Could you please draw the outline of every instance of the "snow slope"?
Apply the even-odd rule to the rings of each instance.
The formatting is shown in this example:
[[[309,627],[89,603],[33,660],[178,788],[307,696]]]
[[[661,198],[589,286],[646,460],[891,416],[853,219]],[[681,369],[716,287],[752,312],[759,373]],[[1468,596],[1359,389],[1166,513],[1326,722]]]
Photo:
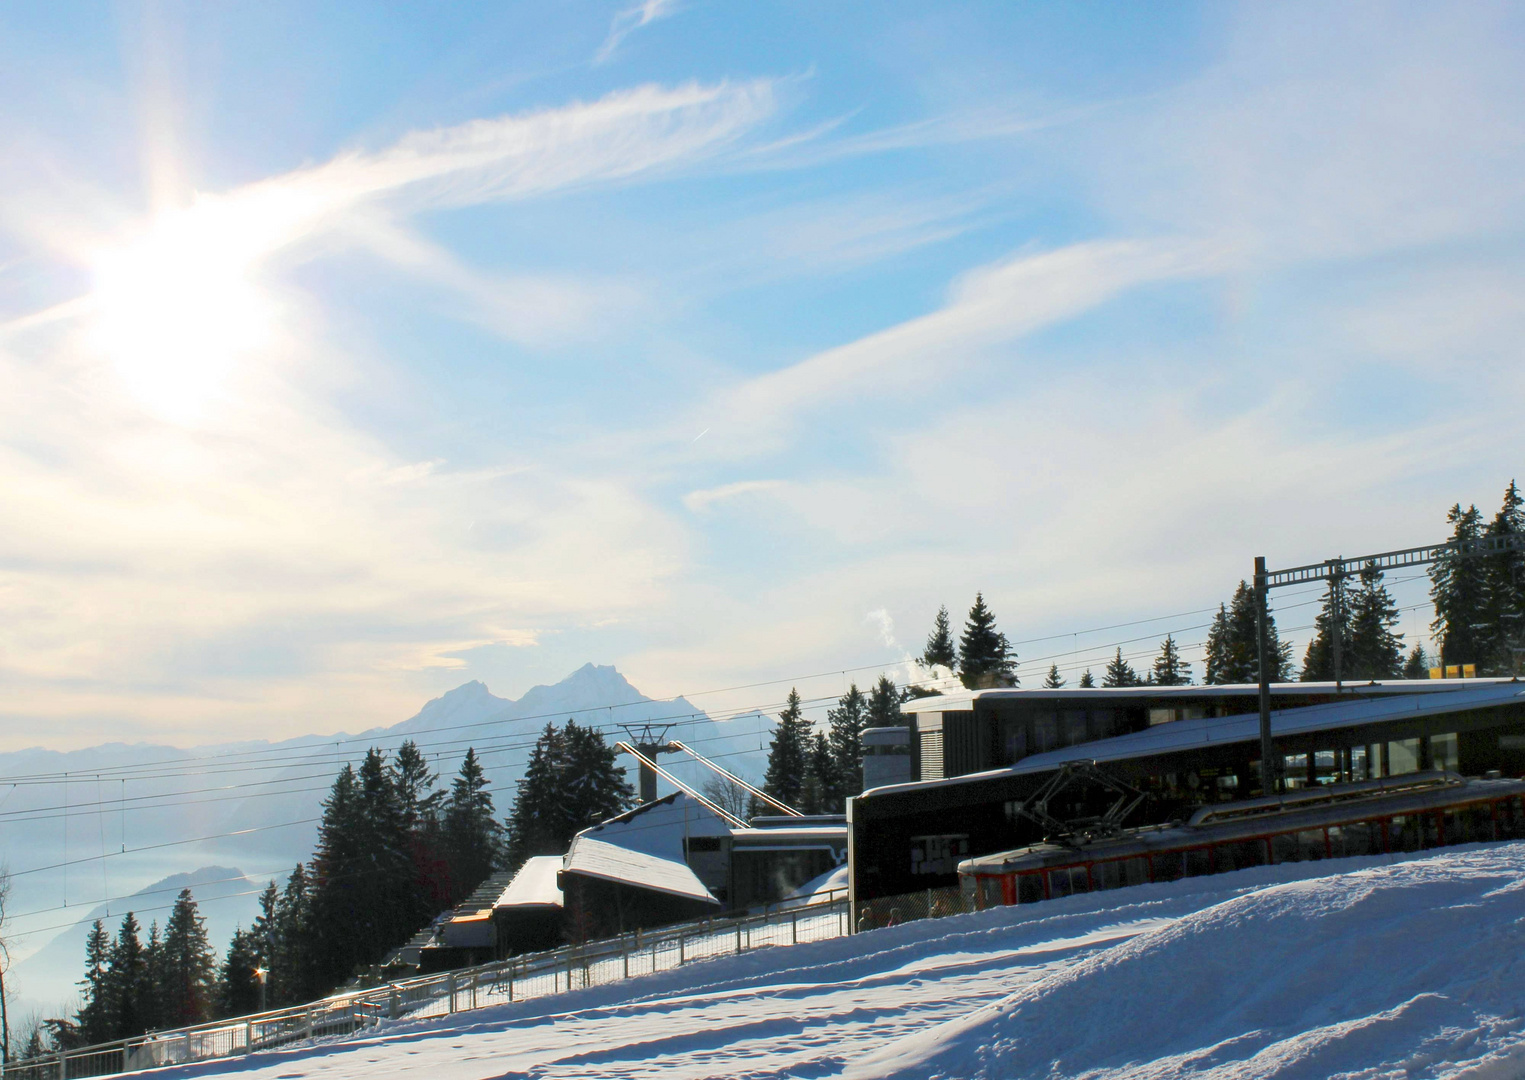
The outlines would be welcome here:
[[[858,936],[704,962],[646,978],[467,1013],[435,1022],[397,1022],[363,1038],[163,1071],[176,1077],[228,1072],[275,1080],[420,1075],[432,1080],[585,1077],[854,1077],[1041,1077],[1050,1080],[1085,1077],[1438,1077],[1489,1080],[1525,1075],[1525,844],[1464,847],[1403,863],[1379,857],[1268,868],[900,926]]]

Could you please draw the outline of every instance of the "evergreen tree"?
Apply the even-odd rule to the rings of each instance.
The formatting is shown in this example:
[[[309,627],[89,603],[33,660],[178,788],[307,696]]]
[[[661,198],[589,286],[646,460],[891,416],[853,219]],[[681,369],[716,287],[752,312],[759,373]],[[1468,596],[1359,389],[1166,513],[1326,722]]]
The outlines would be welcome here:
[[[216,1017],[225,1018],[256,1012],[259,1007],[259,991],[255,969],[260,966],[254,935],[239,928],[232,937],[218,975],[214,1009]]]
[[[167,980],[165,968],[166,957],[161,933],[156,920],[151,923],[149,933],[143,950],[144,962],[142,993],[139,1003],[140,1016],[146,1029],[153,1030],[171,1026],[166,1016],[166,1004],[162,993]]]
[[[508,821],[507,836],[507,864],[515,867],[532,856],[565,854],[566,842],[572,834],[569,810],[562,797],[562,775],[566,768],[567,752],[562,732],[548,722],[533,748],[523,776],[518,780],[515,802]]]
[[[1018,686],[1019,682],[1016,675],[1016,655],[1011,649],[1007,637],[996,629],[995,616],[985,603],[982,594],[978,594],[970,610],[959,644],[959,677],[964,686],[969,689]]]
[[[1150,682],[1156,685],[1167,686],[1186,685],[1191,682],[1190,663],[1182,659],[1172,635],[1168,635],[1161,644],[1160,652],[1154,661],[1150,675]]]
[[[1306,682],[1325,682],[1334,680],[1333,644],[1337,633],[1341,645],[1343,677],[1350,678],[1351,640],[1350,618],[1351,606],[1341,595],[1346,589],[1336,590],[1332,582],[1326,590],[1320,611],[1315,617],[1314,633],[1306,648],[1299,680]]]
[[[1421,643],[1415,643],[1405,662],[1403,672],[1403,679],[1428,679],[1431,665],[1430,659]]]
[[[273,952],[270,963],[270,978],[267,986],[268,1004],[278,1006],[297,1004],[320,996],[327,988],[316,969],[315,961],[319,928],[313,909],[312,879],[304,866],[298,862],[288,879],[275,909],[271,935]]]
[[[499,857],[501,849],[501,828],[496,819],[488,781],[473,748],[468,748],[446,804],[443,822],[443,840],[452,883],[457,897],[465,897],[488,877]],[[588,796],[574,788],[563,794],[572,803]]]
[[[608,745],[602,733],[590,726],[580,726],[570,719],[564,729],[567,751],[569,782],[568,796],[576,808],[567,842],[578,832],[624,812],[635,803],[635,792],[618,763],[618,751]]]
[[[1259,678],[1258,649],[1254,592],[1246,582],[1241,580],[1228,606],[1222,627],[1222,637],[1215,643],[1213,631],[1209,633],[1209,649],[1218,648],[1219,656],[1210,655],[1210,662],[1218,665],[1214,672],[1222,684],[1256,683]],[[1267,612],[1267,652],[1271,662],[1270,682],[1288,681],[1291,674],[1291,645],[1280,642],[1273,613]],[[1216,620],[1213,630],[1219,629]]]
[[[1436,615],[1431,627],[1440,649],[1442,661],[1447,667],[1469,663],[1485,665],[1496,650],[1496,636],[1487,623],[1487,587],[1485,559],[1449,552],[1440,556],[1430,569],[1431,593]],[[1453,528],[1451,541],[1477,541],[1481,534],[1481,515],[1474,505],[1464,511],[1458,502],[1446,517]]]
[[[933,632],[929,637],[920,661],[923,666],[929,669],[941,667],[953,672],[957,667],[957,657],[951,632],[949,616],[946,606],[940,606],[935,622]]]
[[[1141,685],[1141,681],[1135,670],[1122,658],[1120,646],[1118,647],[1113,660],[1109,662],[1105,671],[1102,682],[1103,687],[1129,687]]]
[[[401,743],[392,765],[397,801],[405,830],[414,834],[425,832],[437,814],[444,793],[434,789],[437,778],[429,768],[427,761],[412,740]]]
[[[273,879],[261,894],[259,902],[260,912],[256,917],[250,931],[251,948],[257,965],[270,969],[275,959],[278,942],[280,893]]]
[[[133,913],[127,912],[110,949],[106,1002],[112,1039],[133,1037],[149,1030],[157,1016],[158,1004],[153,1000],[157,989],[151,984],[147,953],[140,939],[140,927]]]
[[[894,682],[882,674],[869,696],[866,727],[881,727],[900,726],[905,722],[900,706],[904,699],[898,691]],[[861,765],[861,745],[860,747],[860,767]]]
[[[1348,678],[1360,680],[1392,679],[1399,676],[1404,661],[1402,635],[1393,631],[1398,622],[1398,609],[1383,583],[1383,574],[1373,560],[1361,569],[1358,587],[1352,591],[1348,605],[1350,625],[1349,650],[1342,657],[1342,667]]]
[[[1080,679],[1078,686],[1084,689],[1095,688],[1095,683],[1090,669],[1088,667],[1083,673]]]
[[[97,919],[93,923],[86,940],[84,977],[80,982],[82,1004],[74,1019],[85,1043],[106,1042],[114,1037],[109,1010],[108,992],[109,962],[111,939],[101,920]]]
[[[1204,683],[1208,685],[1223,685],[1230,681],[1225,677],[1228,661],[1229,622],[1226,604],[1221,604],[1211,623],[1205,644],[1204,667]]]
[[[822,775],[823,802],[828,812],[839,813],[845,811],[846,799],[861,793],[863,780],[862,763],[862,732],[869,724],[870,714],[869,703],[854,682],[849,690],[827,714],[829,729],[827,740],[831,757],[829,773]],[[893,684],[889,685],[890,696],[893,697]],[[895,706],[898,713],[898,701]]]
[[[1062,688],[1066,685],[1066,681],[1061,675],[1056,663],[1051,665],[1051,668],[1044,680],[1043,687],[1047,689],[1053,689]]]
[[[768,794],[786,805],[798,808],[804,793],[810,746],[810,722],[804,718],[797,689],[792,688],[788,697],[785,709],[779,714],[770,748],[763,788]]]
[[[840,813],[842,808],[834,803],[843,785],[837,770],[830,743],[825,733],[818,732],[806,739],[808,748],[805,779],[799,801],[795,806],[805,814]]]
[[[170,1026],[188,1026],[208,1019],[215,983],[215,960],[207,938],[204,920],[200,916],[189,888],[181,890],[167,922],[161,947],[163,951],[162,985],[155,988]]]
[[[1525,552],[1513,551],[1491,555],[1482,560],[1485,589],[1485,620],[1492,629],[1493,650],[1486,662],[1486,675],[1517,675],[1525,665]],[[1525,536],[1525,502],[1514,480],[1505,491],[1501,509],[1484,532],[1487,537]]]

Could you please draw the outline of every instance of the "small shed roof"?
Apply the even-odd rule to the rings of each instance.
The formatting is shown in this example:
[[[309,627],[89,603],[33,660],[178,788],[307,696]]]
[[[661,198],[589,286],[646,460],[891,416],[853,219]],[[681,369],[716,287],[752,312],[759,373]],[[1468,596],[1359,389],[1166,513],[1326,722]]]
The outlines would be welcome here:
[[[719,905],[718,901],[685,863],[595,839],[585,832],[577,836],[563,866],[566,872],[630,885],[662,893]]]
[[[500,895],[494,905],[494,909],[513,907],[563,907],[562,891],[557,883],[557,875],[563,865],[563,856],[534,856],[527,860]]]

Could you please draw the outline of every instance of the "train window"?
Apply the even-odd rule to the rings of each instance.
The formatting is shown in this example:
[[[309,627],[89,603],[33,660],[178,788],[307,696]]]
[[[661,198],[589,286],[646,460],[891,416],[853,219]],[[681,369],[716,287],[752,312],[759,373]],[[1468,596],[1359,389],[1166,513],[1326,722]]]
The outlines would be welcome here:
[[[1143,856],[1120,860],[1124,885],[1131,886],[1146,884],[1150,881],[1148,861]]]
[[[1300,861],[1303,857],[1298,843],[1297,834],[1293,833],[1275,835],[1271,838],[1273,857],[1273,863],[1293,862]]]
[[[1001,879],[996,877],[980,877],[978,880],[980,885],[979,904],[981,908],[1000,906],[1003,902],[1001,883]]]
[[[1031,872],[1017,875],[1017,903],[1022,904],[1039,902],[1045,899],[1044,887],[1041,872]]]
[[[1381,852],[1381,839],[1380,824],[1376,822],[1362,822],[1336,826],[1331,826],[1327,829],[1332,856],[1339,857],[1367,855]]]
[[[1497,816],[1498,839],[1516,839],[1525,837],[1525,815],[1522,811],[1521,800],[1517,797],[1497,801],[1495,804]]]
[[[1155,882],[1173,881],[1182,877],[1184,873],[1183,861],[1181,853],[1176,851],[1166,851],[1152,854],[1150,860],[1152,868],[1152,877]]]
[[[1444,833],[1444,841],[1447,845],[1468,843],[1492,839],[1492,830],[1487,806],[1462,808],[1445,814],[1443,823]]]
[[[1055,898],[1075,894],[1090,892],[1090,882],[1086,868],[1082,866],[1060,868],[1049,871],[1050,895]]]
[[[1449,837],[1441,837],[1441,815],[1436,813],[1424,813],[1416,816],[1421,832],[1421,848],[1431,848],[1440,846],[1444,843],[1451,843]]]
[[[1257,839],[1216,845],[1214,851],[1215,866],[1218,873],[1264,865],[1266,856],[1266,848],[1263,840]]]
[[[1187,877],[1204,876],[1214,873],[1210,848],[1189,849],[1185,854],[1185,873]]]
[[[1109,860],[1094,864],[1092,868],[1092,875],[1096,889],[1100,891],[1122,888],[1127,883],[1123,880],[1121,860]]]
[[[1087,729],[1086,714],[1084,710],[1064,710],[1063,715],[1063,727],[1067,745],[1075,745],[1089,741]]]
[[[1421,846],[1421,833],[1418,818],[1413,815],[1398,815],[1390,819],[1388,833],[1389,850],[1408,852],[1419,850]]]
[[[1302,830],[1296,834],[1302,861],[1311,861],[1320,860],[1326,857],[1327,853],[1325,834],[1323,829]]]

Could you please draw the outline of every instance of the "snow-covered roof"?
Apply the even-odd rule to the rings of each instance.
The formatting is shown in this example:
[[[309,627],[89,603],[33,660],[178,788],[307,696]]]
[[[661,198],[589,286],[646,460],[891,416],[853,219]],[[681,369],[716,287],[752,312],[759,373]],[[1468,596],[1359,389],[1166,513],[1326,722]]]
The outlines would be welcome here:
[[[563,856],[536,856],[527,859],[494,904],[494,908],[519,907],[561,907],[563,903],[562,891],[557,883],[557,875],[563,866]]]
[[[683,861],[666,858],[596,839],[585,832],[576,837],[564,863],[565,871],[610,881],[628,884],[667,894],[719,905],[718,901]]]
[[[917,790],[974,780],[1052,771],[1069,761],[1094,760],[1100,762],[1141,758],[1231,743],[1255,741],[1259,738],[1259,713],[1246,713],[1230,716],[1187,719],[1156,725],[1140,731],[1030,756],[1012,766],[937,780],[918,781],[873,789],[863,795]],[[1387,723],[1469,710],[1525,703],[1525,684],[1512,680],[1434,680],[1453,684],[1442,690],[1391,696],[1363,697],[1271,712],[1272,736],[1281,737],[1364,724]]]
[[[814,845],[819,846],[846,845],[846,825],[815,824],[806,826],[733,829],[731,833],[735,847],[752,849],[765,848],[788,849]]]
[[[716,814],[682,792],[676,792],[584,830],[579,835],[669,859],[684,860],[684,837],[699,836],[727,837],[730,832],[729,826]]]
[[[1104,700],[1212,698],[1254,696],[1258,694],[1258,685],[1250,683],[1194,686],[1145,686],[1105,688],[996,688],[973,691],[961,690],[932,697],[913,699],[900,705],[903,713],[961,711],[973,709],[975,701],[1011,700],[1016,701],[1056,700],[1061,701],[1089,698]],[[1443,693],[1456,690],[1481,691],[1491,686],[1518,684],[1512,680],[1489,678],[1344,682],[1340,688],[1345,695],[1374,696]],[[1299,696],[1336,693],[1336,683],[1332,682],[1274,683],[1270,688],[1272,696]]]

